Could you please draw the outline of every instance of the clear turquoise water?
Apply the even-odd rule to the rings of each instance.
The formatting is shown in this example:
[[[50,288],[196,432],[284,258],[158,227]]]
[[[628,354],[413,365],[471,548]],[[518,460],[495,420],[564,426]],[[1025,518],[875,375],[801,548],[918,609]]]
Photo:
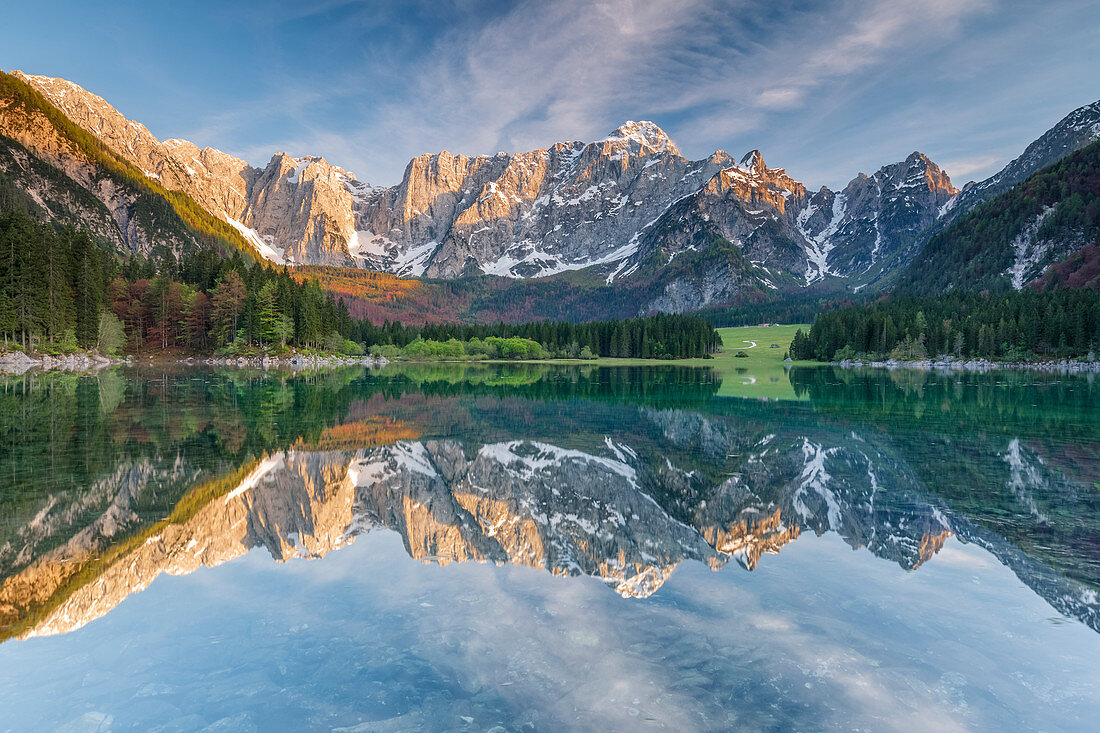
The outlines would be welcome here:
[[[801,402],[766,402],[718,397],[719,376],[697,369],[570,369],[523,367],[351,370],[308,376],[206,371],[123,371],[92,377],[49,375],[0,382],[0,708],[0,730],[633,730],[657,728],[680,730],[1094,730],[1100,709],[1100,386],[1087,378],[1010,374],[948,376],[804,369],[788,375]]]

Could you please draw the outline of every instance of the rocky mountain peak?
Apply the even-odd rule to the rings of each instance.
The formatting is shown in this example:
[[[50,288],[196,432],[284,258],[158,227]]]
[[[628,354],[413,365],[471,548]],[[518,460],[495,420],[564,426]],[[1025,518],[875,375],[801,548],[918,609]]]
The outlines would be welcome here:
[[[623,141],[636,143],[640,148],[642,153],[668,153],[679,156],[681,155],[679,149],[663,129],[653,122],[645,120],[641,121],[627,121],[611,133],[604,141],[609,142],[619,142]]]
[[[900,188],[923,187],[931,191],[953,195],[959,192],[952,183],[947,173],[921,152],[915,150],[904,161],[884,166],[876,173],[875,178],[880,184]]]
[[[745,154],[739,163],[739,167],[748,172],[763,172],[767,170],[762,153],[758,149],[754,149]]]
[[[791,200],[801,200],[805,194],[805,185],[787,175],[783,168],[768,168],[760,151],[755,149],[745,154],[738,165],[725,168],[708,184],[708,188],[715,193],[729,192],[756,208],[759,204],[766,203],[774,207],[780,212],[785,212]]]

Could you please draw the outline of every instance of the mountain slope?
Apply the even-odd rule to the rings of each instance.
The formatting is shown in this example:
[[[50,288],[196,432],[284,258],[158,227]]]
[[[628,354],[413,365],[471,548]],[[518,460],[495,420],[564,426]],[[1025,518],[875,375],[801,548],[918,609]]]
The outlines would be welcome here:
[[[79,128],[94,136],[103,146],[166,189],[184,193],[215,218],[231,226],[223,228],[249,243],[248,248],[276,264],[286,261],[336,265],[352,264],[347,254],[349,232],[353,232],[351,185],[355,177],[317,157],[294,158],[277,152],[264,170],[255,169],[240,159],[211,148],[200,149],[186,140],[159,140],[142,125],[128,119],[101,98],[64,79],[27,75],[17,70],[11,74],[50,100]]]
[[[116,249],[126,249],[126,243],[106,205],[59,169],[43,161],[14,140],[0,135],[0,212],[25,211],[37,218],[88,231],[95,238]]]
[[[943,222],[948,223],[983,203],[1008,190],[1041,169],[1100,139],[1100,100],[1074,110],[1053,127],[1026,147],[1023,153],[990,178],[978,183],[966,185]]]
[[[921,253],[900,277],[898,287],[905,291],[927,294],[956,289],[979,290],[1020,289],[1043,273],[1047,266],[1071,256],[1100,237],[1100,142],[1095,142],[1034,174],[1021,184],[977,207],[930,240]]]
[[[742,255],[772,272],[743,278],[745,286],[795,288],[828,279],[833,289],[864,283],[882,272],[955,192],[945,174],[920,153],[869,176],[860,174],[840,194],[823,189],[809,197],[803,185],[765,166],[759,152],[750,153],[740,164],[721,150],[702,160],[687,160],[665,132],[651,121],[628,122],[595,142],[562,142],[525,153],[467,156],[442,152],[413,158],[398,186],[375,189],[322,159],[276,154],[262,171],[230,155],[181,140],[158,141],[145,127],[124,117],[104,100],[66,80],[14,73],[50,99],[76,124],[166,188],[184,191],[214,216],[233,225],[267,260],[300,264],[355,265],[402,275],[453,278],[476,273],[529,279],[585,268],[614,281],[659,248],[667,261],[683,244],[653,242],[653,233],[679,202],[694,196],[702,217],[716,206],[723,225],[708,229],[708,242],[718,237],[743,249]],[[705,302],[722,296],[723,287],[692,284]],[[760,185],[784,192],[785,204],[752,193]],[[743,236],[756,235],[744,250]]]
[[[858,279],[862,283],[883,270],[871,268],[901,253],[911,256],[911,243],[938,215],[956,191],[943,171],[919,152],[870,176],[860,174],[839,195],[824,188],[810,198],[804,186],[780,169],[767,168],[760,151],[751,151],[737,164],[722,150],[700,161],[687,161],[660,127],[645,121],[625,123],[604,140],[588,143],[559,143],[551,148],[522,154],[472,158],[445,153],[413,159],[400,185],[371,197],[358,234],[361,256],[373,267],[403,274],[449,277],[477,273],[527,278],[586,268],[606,275],[609,283],[665,265],[678,255],[719,239],[732,243],[757,270],[720,273],[712,285],[668,281],[673,290],[693,289],[695,296],[684,299],[669,293],[663,302],[714,302],[745,287],[794,289],[830,278],[834,290]]]
[[[649,121],[628,122],[595,142],[563,142],[528,152],[473,157],[443,152],[413,157],[396,187],[372,187],[321,158],[277,153],[262,170],[226,153],[182,140],[160,140],[95,95],[66,80],[16,73],[12,76],[52,100],[69,126],[97,144],[102,152],[169,198],[178,211],[194,213],[171,197],[188,200],[234,242],[275,263],[358,267],[401,276],[453,281],[454,285],[402,286],[383,308],[365,308],[402,318],[399,302],[435,291],[454,294],[454,303],[415,304],[416,318],[453,313],[470,318],[565,317],[573,320],[661,311],[675,311],[800,294],[812,297],[888,288],[921,251],[931,235],[1044,165],[1100,136],[1100,101],[1076,110],[1041,137],[996,176],[958,192],[945,172],[921,152],[854,178],[841,190],[809,189],[780,168],[770,168],[755,149],[737,161],[721,150],[701,160],[688,160],[661,127]],[[1043,265],[1073,254],[1076,245],[1047,243],[1034,253],[1024,244],[1012,285],[1037,276]],[[991,255],[972,266],[950,260],[935,266],[956,269],[931,274],[945,282],[978,275],[976,282],[993,279]],[[57,165],[47,143],[36,148],[41,130],[19,130],[17,124],[8,131],[34,154]],[[132,218],[105,192],[98,193],[123,232]],[[129,249],[147,252],[151,238],[122,234]],[[184,245],[168,231],[162,232],[173,252]]]
[[[721,150],[700,161],[688,161],[659,126],[646,121],[625,123],[605,139],[590,143],[570,142],[519,154],[470,157],[443,152],[412,159],[400,184],[371,200],[363,219],[359,239],[370,238],[362,254],[373,266],[405,274],[451,277],[470,272],[529,278],[620,260],[631,251],[635,234],[678,199],[690,193],[733,160]]]
[[[29,196],[43,200],[63,190],[71,195],[75,185],[91,193],[106,209],[114,223],[114,231],[104,231],[99,223],[91,228],[123,243],[131,252],[180,254],[185,248],[215,245],[252,251],[238,232],[213,217],[187,194],[167,190],[76,125],[39,93],[16,77],[0,73],[0,137],[7,152],[3,157],[5,174],[13,180],[23,181]],[[92,212],[97,208],[86,199],[80,206],[85,212],[74,215],[82,222],[101,218],[102,211]],[[57,173],[47,174],[41,164],[54,168]],[[41,186],[41,191],[33,185],[36,180]]]
[[[739,164],[722,170],[701,189],[673,206],[644,235],[638,250],[608,278],[629,281],[634,274],[672,266],[663,273],[664,292],[649,305],[656,309],[691,310],[757,290],[789,293],[812,287],[818,290],[861,289],[895,264],[912,257],[914,240],[933,220],[956,192],[947,176],[925,156],[915,152],[904,161],[883,167],[872,176],[860,174],[838,193],[824,187],[812,195],[781,168],[768,168],[760,151],[750,151]],[[693,263],[691,275],[685,277],[683,256]],[[739,256],[729,257],[731,248]]]

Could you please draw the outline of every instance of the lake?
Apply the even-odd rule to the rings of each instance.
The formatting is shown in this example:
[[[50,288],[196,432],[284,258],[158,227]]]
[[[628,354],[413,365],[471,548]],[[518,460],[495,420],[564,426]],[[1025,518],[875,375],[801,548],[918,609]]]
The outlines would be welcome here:
[[[730,396],[750,380],[704,368],[528,365],[411,365],[300,374],[174,367],[113,369],[94,376],[53,373],[0,377],[0,730],[322,731],[491,730],[1095,730],[1100,710],[1100,385],[1093,375],[957,374],[794,367],[769,383],[779,400]]]

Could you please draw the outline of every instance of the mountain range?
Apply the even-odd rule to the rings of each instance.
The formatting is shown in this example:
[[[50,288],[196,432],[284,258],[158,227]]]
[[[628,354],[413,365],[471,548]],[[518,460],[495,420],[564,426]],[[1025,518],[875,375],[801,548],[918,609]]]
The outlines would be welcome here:
[[[809,189],[753,150],[738,159],[720,150],[701,160],[688,160],[660,126],[646,121],[625,123],[600,141],[557,143],[531,152],[470,156],[442,152],[414,157],[395,187],[373,187],[322,158],[276,153],[262,170],[219,150],[175,139],[161,141],[140,123],[128,119],[103,99],[66,80],[15,72],[4,77],[6,91],[0,98],[0,174],[50,217],[88,228],[120,249],[148,254],[175,253],[214,240],[276,264],[341,267],[462,283],[458,297],[488,290],[499,300],[538,302],[527,316],[577,318],[662,311],[681,312],[741,300],[799,293],[838,294],[891,288],[933,237],[950,230],[981,204],[1006,193],[1037,171],[1100,139],[1100,101],[1073,111],[992,178],[956,189],[945,171],[920,152],[855,177],[842,190]],[[1046,247],[1041,258],[1026,250],[1001,273],[1017,289],[1088,242],[1074,240],[1072,246]]]

